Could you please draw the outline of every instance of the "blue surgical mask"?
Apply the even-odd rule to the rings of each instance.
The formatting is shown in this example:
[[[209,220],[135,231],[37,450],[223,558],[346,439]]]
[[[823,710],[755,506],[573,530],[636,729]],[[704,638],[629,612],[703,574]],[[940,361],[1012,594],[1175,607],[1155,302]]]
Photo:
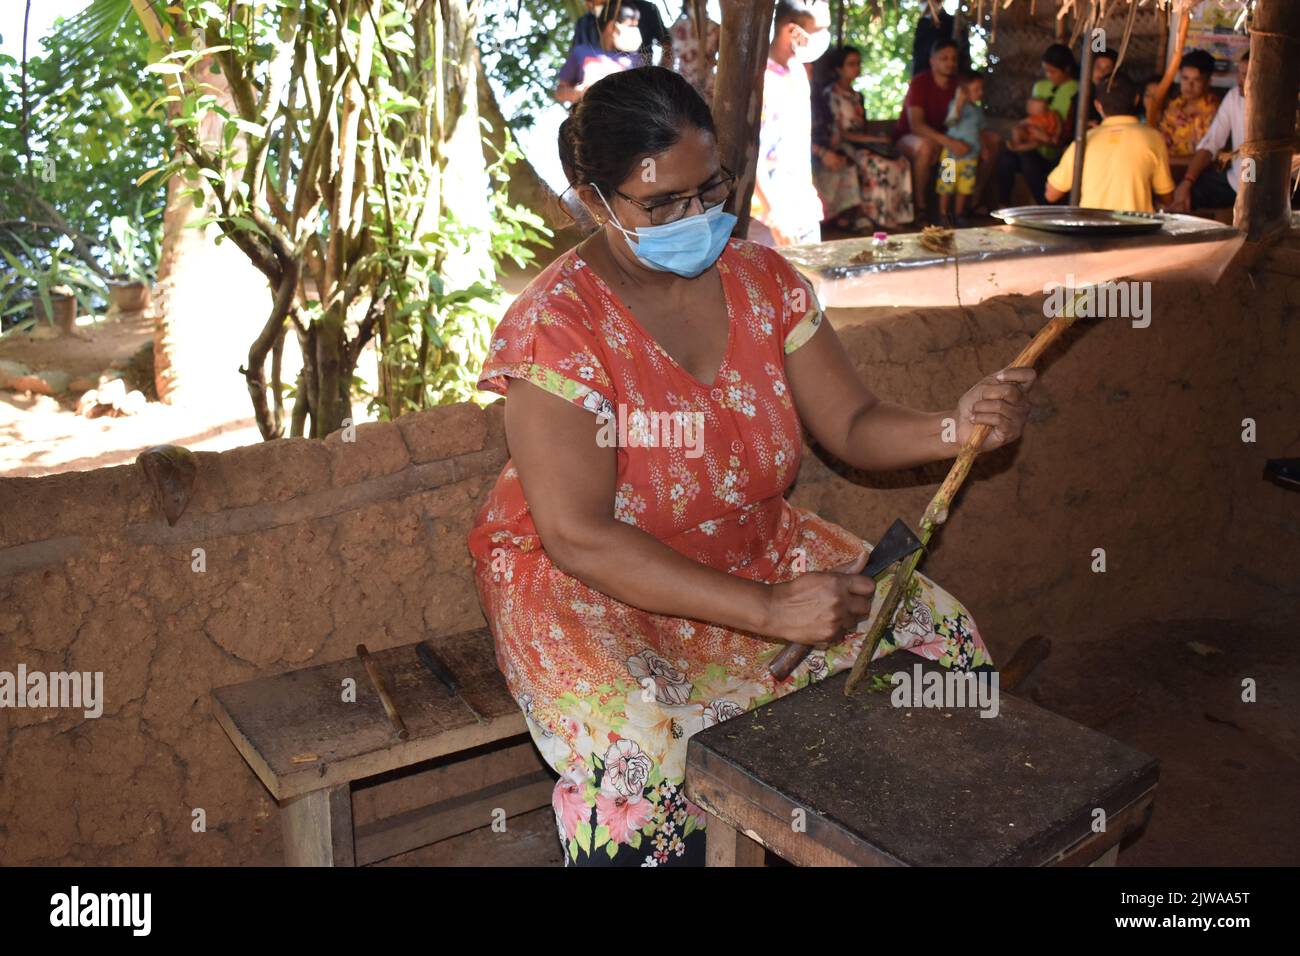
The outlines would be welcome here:
[[[638,227],[633,233],[620,224],[597,187],[593,185],[609,212],[612,224],[621,231],[638,261],[654,270],[670,272],[686,278],[693,278],[701,274],[717,260],[726,244],[737,220],[735,215],[723,211],[722,204],[706,209],[702,214],[688,217],[663,225]]]

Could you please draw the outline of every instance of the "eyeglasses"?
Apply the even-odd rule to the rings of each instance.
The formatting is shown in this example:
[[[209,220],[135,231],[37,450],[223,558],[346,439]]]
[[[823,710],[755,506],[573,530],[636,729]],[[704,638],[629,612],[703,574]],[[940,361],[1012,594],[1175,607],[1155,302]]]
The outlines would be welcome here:
[[[687,212],[693,200],[698,198],[704,211],[727,201],[733,192],[737,176],[722,166],[722,178],[688,195],[674,197],[663,201],[648,204],[627,195],[616,189],[612,191],[620,197],[644,210],[649,217],[652,225],[664,225],[680,220]]]

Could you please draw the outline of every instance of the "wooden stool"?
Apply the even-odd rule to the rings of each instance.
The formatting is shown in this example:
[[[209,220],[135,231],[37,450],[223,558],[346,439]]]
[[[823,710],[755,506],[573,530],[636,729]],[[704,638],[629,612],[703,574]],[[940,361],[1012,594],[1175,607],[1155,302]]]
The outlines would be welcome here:
[[[462,699],[446,697],[445,689],[417,659],[413,645],[371,652],[410,735],[399,740],[360,660],[351,658],[213,690],[215,716],[242,756],[279,803],[286,865],[359,866],[484,826],[499,808],[508,817],[549,805],[555,777],[543,769],[353,830],[351,788],[354,782],[505,739],[528,735],[524,718],[497,668],[490,632],[483,628],[430,640],[462,685],[461,693],[486,720],[478,724]],[[343,702],[343,681],[355,680],[355,702]]]
[[[848,698],[842,693],[849,674],[844,672],[696,734],[689,740],[685,782],[687,796],[711,815],[707,824],[708,865],[763,865],[763,846],[795,865],[872,865],[949,866],[1114,864],[1122,838],[1146,825],[1159,772],[1156,759],[1006,692],[999,695],[999,715],[982,719],[974,706],[943,709],[893,707],[889,690],[871,693],[869,678]],[[944,674],[944,668],[906,652],[896,652],[872,663],[870,674],[911,673],[915,663]],[[1105,831],[1093,832],[1097,808],[1105,812]]]

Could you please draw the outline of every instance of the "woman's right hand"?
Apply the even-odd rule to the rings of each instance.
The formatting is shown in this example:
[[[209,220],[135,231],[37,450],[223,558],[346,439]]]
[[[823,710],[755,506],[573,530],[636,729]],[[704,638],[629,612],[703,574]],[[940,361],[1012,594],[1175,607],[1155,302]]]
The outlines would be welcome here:
[[[870,612],[875,585],[873,580],[860,574],[867,561],[867,552],[863,551],[854,561],[828,571],[804,573],[789,581],[772,585],[768,597],[767,618],[770,624],[763,630],[767,635],[795,643],[818,646],[836,642],[847,632],[853,630]]]

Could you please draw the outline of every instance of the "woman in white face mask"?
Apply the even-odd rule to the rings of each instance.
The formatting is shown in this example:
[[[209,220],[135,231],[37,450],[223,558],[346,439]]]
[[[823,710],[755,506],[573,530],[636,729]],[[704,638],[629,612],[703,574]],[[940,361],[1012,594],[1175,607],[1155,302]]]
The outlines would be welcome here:
[[[601,228],[545,268],[511,304],[493,332],[478,387],[507,396],[504,423],[510,458],[478,513],[468,540],[479,598],[495,641],[498,662],[541,756],[561,775],[551,800],[566,863],[604,867],[703,863],[705,814],[682,791],[690,735],[852,665],[864,637],[874,584],[862,574],[866,545],[856,534],[784,499],[799,470],[804,432],[852,467],[884,470],[951,457],[978,422],[995,426],[990,446],[1015,440],[1026,418],[1030,368],[987,378],[946,411],[923,412],[877,400],[860,380],[808,284],[777,251],[729,236],[736,218],[725,210],[737,177],[720,162],[712,115],[688,80],[661,67],[612,74],[593,86],[560,127],[560,156],[565,176]],[[989,656],[969,614],[953,597],[918,575],[891,642],[957,670],[990,669]],[[788,641],[817,648],[789,679],[777,680],[767,667]],[[957,423],[956,443],[943,441],[945,417]]]
[[[630,3],[613,2],[604,4],[598,16],[600,28],[600,46],[580,44],[574,46],[560,71],[555,98],[561,102],[576,103],[593,83],[610,74],[645,65],[645,59],[641,52],[642,38],[639,26],[641,13]]]

